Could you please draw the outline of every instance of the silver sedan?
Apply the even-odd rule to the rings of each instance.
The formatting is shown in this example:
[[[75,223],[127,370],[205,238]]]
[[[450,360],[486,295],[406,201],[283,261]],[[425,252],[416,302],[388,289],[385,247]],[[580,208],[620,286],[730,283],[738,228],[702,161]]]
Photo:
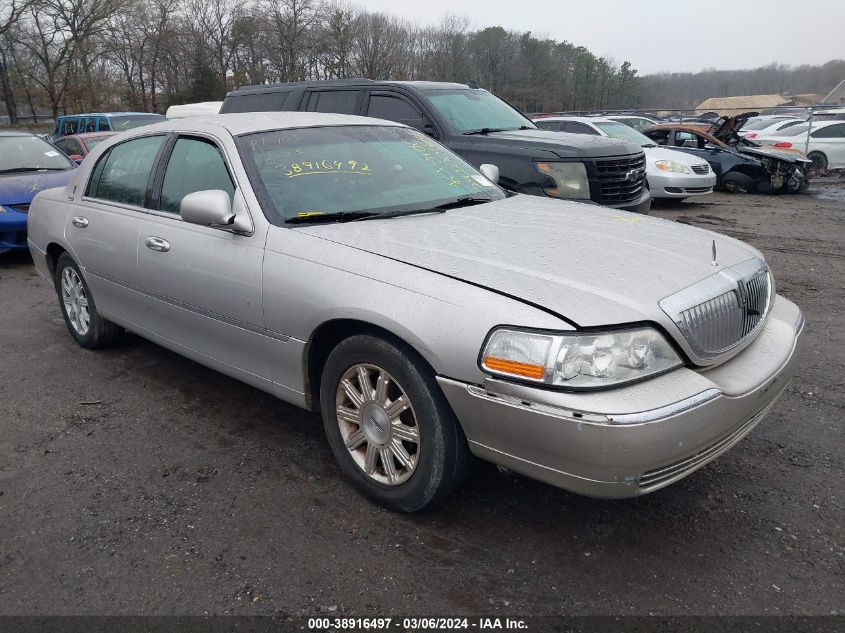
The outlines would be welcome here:
[[[442,498],[466,477],[472,454],[549,483],[595,497],[628,497],[651,492],[684,477],[739,442],[765,415],[792,376],[803,319],[796,305],[777,295],[770,271],[759,251],[734,239],[671,222],[583,204],[512,194],[497,187],[495,167],[475,168],[415,129],[374,119],[304,113],[224,114],[212,119],[186,119],[138,128],[97,145],[66,188],[40,192],[29,211],[29,245],[39,272],[54,284],[70,335],[84,348],[102,348],[126,329],[296,405],[321,413],[330,447],[346,475],[362,490],[389,508],[413,512]]]

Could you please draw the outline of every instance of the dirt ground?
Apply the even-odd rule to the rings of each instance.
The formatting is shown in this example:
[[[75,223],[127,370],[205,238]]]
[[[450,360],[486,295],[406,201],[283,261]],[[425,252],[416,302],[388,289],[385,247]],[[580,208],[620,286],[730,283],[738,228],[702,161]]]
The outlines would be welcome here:
[[[478,463],[470,483],[437,510],[412,516],[395,515],[370,504],[341,479],[317,418],[129,334],[116,347],[97,353],[78,348],[66,333],[52,288],[37,276],[27,255],[0,258],[0,614],[271,614],[297,618],[308,615],[813,614],[845,614],[845,353],[845,178],[817,180],[808,195],[773,197],[715,194],[704,199],[655,208],[654,215],[711,229],[748,241],[766,253],[781,292],[804,309],[807,320],[799,373],[769,417],[732,451],[676,485],[637,500],[607,501],[584,498]]]

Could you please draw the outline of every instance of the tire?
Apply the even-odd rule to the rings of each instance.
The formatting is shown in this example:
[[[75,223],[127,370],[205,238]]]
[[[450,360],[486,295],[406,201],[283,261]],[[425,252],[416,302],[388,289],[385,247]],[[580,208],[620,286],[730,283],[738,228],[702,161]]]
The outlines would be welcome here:
[[[828,162],[827,158],[823,153],[819,152],[810,152],[806,157],[813,162],[813,171],[818,172],[825,172],[828,168]]]
[[[470,455],[466,439],[458,422],[430,369],[409,347],[376,336],[356,335],[342,341],[329,355],[321,379],[321,411],[326,434],[333,453],[346,477],[368,496],[389,509],[404,512],[418,511],[440,501],[464,481],[469,470]],[[382,389],[382,377],[388,378]],[[362,388],[362,379],[368,387]]]
[[[731,193],[751,193],[755,191],[756,187],[754,179],[747,175],[734,171],[730,171],[722,177],[721,185],[723,189]]]
[[[55,287],[63,317],[70,334],[80,346],[89,349],[98,349],[111,345],[122,331],[118,326],[101,317],[97,311],[95,302],[88,286],[78,266],[67,253],[63,253],[56,262]]]

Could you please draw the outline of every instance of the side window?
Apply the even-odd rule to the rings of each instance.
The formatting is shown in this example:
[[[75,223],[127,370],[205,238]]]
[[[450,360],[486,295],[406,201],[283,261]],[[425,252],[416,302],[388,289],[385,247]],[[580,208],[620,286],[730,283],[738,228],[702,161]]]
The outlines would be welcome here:
[[[63,124],[63,128],[61,132],[61,136],[72,135],[78,133],[79,119],[73,118],[75,119],[66,119]]]
[[[226,113],[262,112],[269,111],[280,111],[285,100],[290,93],[281,91],[273,91],[275,92],[236,95],[228,98],[221,110]]]
[[[841,138],[845,137],[845,124],[837,124],[835,125],[830,125],[811,133],[811,138]]]
[[[422,113],[410,103],[404,99],[390,95],[378,94],[374,94],[370,96],[367,116],[384,119],[397,122],[402,122],[414,120],[418,121],[423,118]]]
[[[583,134],[600,135],[596,130],[585,124],[573,121],[567,121],[562,124],[561,131]]]
[[[72,138],[68,138],[57,142],[56,146],[61,150],[68,156],[75,155],[80,155],[83,153],[79,144],[77,140]]]
[[[99,122],[99,131],[111,131],[112,129],[109,118],[104,117],[100,117]]]
[[[354,114],[357,112],[357,104],[360,91],[354,90],[330,90],[313,93],[308,105],[308,111],[312,111],[325,113]],[[317,94],[316,103],[313,102],[313,94]]]
[[[129,140],[114,147],[97,162],[85,195],[95,198],[143,207],[149,175],[157,154],[166,136],[158,135]]]
[[[222,153],[214,143],[203,139],[184,137],[179,137],[173,147],[164,176],[159,207],[161,211],[178,214],[182,199],[190,193],[206,190],[222,190],[227,192],[232,201],[235,189],[225,163]]]
[[[97,118],[86,118],[83,120],[84,126],[84,133],[96,132],[96,124]]]
[[[556,131],[560,131],[561,127],[561,122],[557,121],[537,120],[539,121],[534,121],[538,128],[545,130]]]

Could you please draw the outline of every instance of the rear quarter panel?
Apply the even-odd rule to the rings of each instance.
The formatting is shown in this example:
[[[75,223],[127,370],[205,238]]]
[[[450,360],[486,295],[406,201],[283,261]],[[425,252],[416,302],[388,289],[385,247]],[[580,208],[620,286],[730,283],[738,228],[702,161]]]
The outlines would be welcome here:
[[[68,197],[69,193],[74,185],[72,181],[68,187],[56,188],[43,191],[36,195],[31,204],[28,215],[28,239],[32,256],[39,273],[47,279],[52,279],[45,255],[50,244],[57,244],[74,255],[73,251],[65,238],[65,226],[73,211],[73,203]]]

